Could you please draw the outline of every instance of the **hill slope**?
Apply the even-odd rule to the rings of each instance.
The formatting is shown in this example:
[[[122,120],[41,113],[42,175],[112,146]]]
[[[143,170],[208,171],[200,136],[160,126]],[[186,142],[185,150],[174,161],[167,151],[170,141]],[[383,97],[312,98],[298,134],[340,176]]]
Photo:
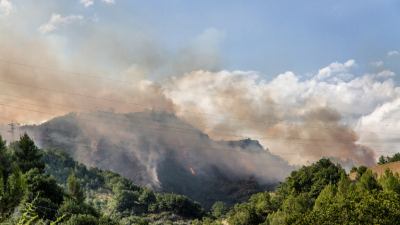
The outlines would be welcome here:
[[[124,224],[147,224],[148,221],[152,224],[162,224],[166,222],[181,224],[189,224],[193,218],[199,218],[205,213],[199,204],[184,196],[178,195],[153,192],[146,188],[138,186],[127,179],[116,173],[109,171],[104,171],[97,168],[92,168],[88,169],[86,166],[75,161],[64,152],[55,150],[44,150],[43,161],[46,166],[46,173],[55,178],[60,185],[66,187],[68,182],[68,178],[73,170],[77,179],[85,193],[87,203],[92,206],[100,213]]]
[[[184,194],[208,207],[214,202],[219,200],[231,203],[245,199],[251,194],[266,189],[275,185],[287,175],[292,169],[285,161],[278,157],[273,155],[256,141],[249,140],[235,141],[214,141],[200,131],[171,114],[160,112],[142,112],[126,114],[119,114],[107,112],[94,112],[90,113],[78,114],[73,113],[57,118],[36,126],[23,127],[21,131],[27,131],[42,148],[56,148],[64,150],[76,160],[87,165],[114,171],[130,179],[135,183],[149,187],[155,190]]]

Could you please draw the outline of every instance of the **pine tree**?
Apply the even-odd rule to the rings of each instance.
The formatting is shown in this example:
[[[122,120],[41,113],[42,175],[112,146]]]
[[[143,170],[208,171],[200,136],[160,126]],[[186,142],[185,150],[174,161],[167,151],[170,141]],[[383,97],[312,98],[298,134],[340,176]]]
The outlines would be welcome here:
[[[10,172],[11,166],[11,164],[9,156],[7,153],[6,141],[0,136],[0,172],[2,176],[3,180],[3,182],[5,181]]]
[[[24,135],[20,137],[20,140],[15,143],[13,143],[12,147],[14,151],[14,155],[15,161],[17,165],[21,170],[24,173],[30,170],[31,169],[35,168],[39,169],[40,173],[44,171],[45,165],[41,160],[42,155],[41,154],[40,150],[35,144],[33,140],[25,133]]]

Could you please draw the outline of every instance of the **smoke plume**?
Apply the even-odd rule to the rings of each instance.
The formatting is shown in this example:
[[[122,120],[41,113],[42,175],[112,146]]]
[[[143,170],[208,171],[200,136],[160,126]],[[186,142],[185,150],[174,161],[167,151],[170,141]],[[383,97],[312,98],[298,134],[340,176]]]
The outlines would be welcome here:
[[[207,30],[189,46],[185,47],[181,52],[171,54],[146,35],[134,35],[136,39],[127,42],[127,37],[117,34],[110,36],[108,31],[97,28],[84,40],[80,40],[80,50],[65,55],[66,49],[60,48],[60,41],[56,36],[43,38],[35,37],[27,37],[9,28],[2,26],[0,32],[8,34],[0,37],[0,106],[4,123],[11,121],[23,123],[37,123],[71,112],[113,111],[121,113],[138,112],[145,110],[167,111],[176,115],[216,139],[225,140],[249,138],[258,140],[273,153],[287,160],[292,164],[302,164],[316,160],[321,157],[330,157],[343,161],[351,161],[355,164],[372,164],[376,157],[373,150],[362,144],[357,134],[353,129],[361,117],[373,112],[383,102],[392,101],[398,98],[399,89],[390,77],[383,77],[378,74],[353,75],[351,70],[355,65],[355,60],[350,60],[344,63],[333,63],[321,69],[312,76],[302,77],[290,72],[280,74],[271,80],[265,80],[256,71],[218,71],[221,59],[217,50],[219,41],[223,36],[213,29]],[[250,161],[249,167],[261,171],[264,164],[257,158],[240,156]],[[205,50],[205,42],[212,42],[211,50]],[[145,160],[158,158],[156,156],[143,156]],[[204,160],[211,160],[215,156],[211,154]],[[154,169],[150,165],[148,170]],[[103,71],[110,75],[104,75]]]

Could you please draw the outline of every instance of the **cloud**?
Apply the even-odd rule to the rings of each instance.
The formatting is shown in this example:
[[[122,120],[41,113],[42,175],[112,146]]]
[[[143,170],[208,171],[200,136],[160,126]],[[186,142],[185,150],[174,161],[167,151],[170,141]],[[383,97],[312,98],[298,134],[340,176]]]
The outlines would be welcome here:
[[[388,70],[384,70],[380,72],[377,74],[377,77],[384,78],[388,78],[392,77],[396,75],[393,71]]]
[[[382,67],[384,64],[384,62],[380,60],[379,61],[375,61],[370,63],[371,66],[376,67]]]
[[[52,32],[58,29],[60,26],[74,23],[78,21],[81,21],[85,18],[81,15],[73,15],[63,16],[59,14],[52,14],[52,15],[49,21],[46,23],[40,26],[38,30],[43,34]]]
[[[317,75],[316,76],[317,79],[322,80],[331,78],[333,75],[336,78],[340,77],[346,79],[351,78],[352,76],[349,72],[351,68],[352,68],[356,65],[355,60],[351,59],[344,63],[340,63],[336,62],[330,64],[330,65],[319,70]]]
[[[388,52],[387,55],[389,57],[396,56],[400,55],[400,52],[396,50],[392,50]]]
[[[360,118],[360,119],[357,125],[356,130],[360,135],[360,143],[367,144],[375,149],[379,155],[391,155],[395,153],[399,152],[399,145],[400,139],[398,135],[398,131],[400,130],[400,97],[393,98],[393,100],[386,102],[379,106],[372,112]]]
[[[89,7],[93,5],[94,5],[95,1],[96,0],[80,0],[80,3],[84,5],[85,7]],[[102,0],[100,1],[110,5],[113,4],[115,4],[115,0]]]
[[[14,7],[10,0],[0,0],[0,15],[4,15],[6,16],[10,15],[14,8]]]
[[[242,71],[222,71],[218,72],[200,71],[195,71],[173,79],[165,88],[166,95],[174,103],[177,114],[201,129],[215,138],[230,139],[236,136],[253,138],[259,140],[274,153],[284,158],[293,164],[306,163],[326,156],[338,159],[342,161],[351,161],[356,164],[373,164],[375,159],[374,151],[365,144],[360,144],[359,136],[353,129],[359,118],[372,112],[382,104],[397,98],[400,94],[400,90],[390,78],[395,74],[390,71],[383,71],[376,74],[366,74],[362,75],[350,73],[355,64],[355,60],[350,60],[344,63],[333,63],[319,70],[318,73],[306,79],[290,71],[280,74],[270,81],[263,80],[258,73]]]

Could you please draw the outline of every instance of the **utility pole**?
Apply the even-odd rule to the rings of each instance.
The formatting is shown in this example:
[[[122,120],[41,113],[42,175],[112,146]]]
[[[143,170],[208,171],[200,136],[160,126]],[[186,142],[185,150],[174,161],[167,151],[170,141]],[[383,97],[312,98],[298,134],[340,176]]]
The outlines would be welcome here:
[[[15,131],[17,127],[19,124],[17,123],[12,122],[8,124],[10,126],[10,130],[7,131],[10,133],[11,133],[11,139],[10,143],[11,142],[15,141]]]

